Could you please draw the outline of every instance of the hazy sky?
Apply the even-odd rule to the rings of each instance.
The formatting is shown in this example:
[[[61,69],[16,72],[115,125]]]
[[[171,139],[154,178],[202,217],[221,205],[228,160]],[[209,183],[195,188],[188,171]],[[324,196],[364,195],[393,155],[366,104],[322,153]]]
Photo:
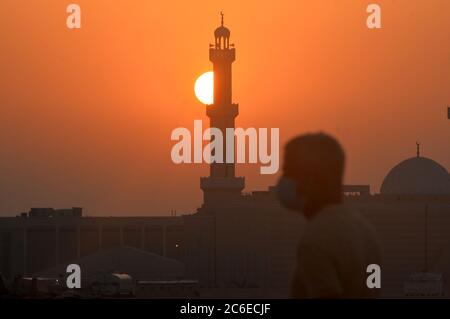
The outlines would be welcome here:
[[[194,79],[212,67],[208,59],[208,45],[213,42],[213,32],[220,22],[219,11],[225,11],[225,23],[231,30],[231,42],[236,43],[237,59],[233,67],[233,100],[241,105],[236,124],[241,127],[279,127],[281,144],[298,133],[322,130],[335,135],[344,145],[348,157],[346,183],[370,184],[376,193],[388,170],[401,160],[415,155],[415,141],[422,142],[422,153],[450,169],[450,122],[446,117],[446,106],[450,104],[450,0],[395,0],[377,1],[382,7],[382,30],[369,30],[366,26],[366,6],[372,1],[342,0],[244,1],[240,0],[217,1],[79,0],[1,0],[0,8],[0,215],[14,215],[33,207],[60,207],[83,206],[88,215],[164,215],[175,209],[180,213],[194,210],[203,201],[198,178],[209,174],[208,166],[174,165],[170,157],[172,129],[182,126],[192,128],[194,119],[207,120],[204,106],[193,96]],[[259,165],[238,166],[237,173],[246,177],[247,191],[264,189],[276,181],[277,175],[260,176]],[[82,30],[66,29],[66,5],[77,2],[82,8]]]

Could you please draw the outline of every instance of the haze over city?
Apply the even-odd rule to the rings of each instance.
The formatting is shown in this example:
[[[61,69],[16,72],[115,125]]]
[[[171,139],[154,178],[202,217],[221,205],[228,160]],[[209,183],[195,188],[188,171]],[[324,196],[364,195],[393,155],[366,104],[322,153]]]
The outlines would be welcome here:
[[[388,170],[401,160],[416,155],[416,141],[421,142],[421,154],[450,168],[450,128],[446,113],[450,100],[448,85],[450,81],[449,2],[445,0],[423,1],[378,1],[383,9],[383,29],[369,31],[365,24],[365,2],[341,1],[286,1],[282,2],[234,1],[179,1],[154,5],[146,1],[79,1],[83,14],[83,27],[79,30],[67,30],[63,11],[68,3],[8,1],[0,4],[0,31],[2,42],[0,53],[0,148],[0,216],[12,216],[33,207],[60,207],[83,206],[86,215],[169,215],[172,209],[180,213],[193,211],[203,202],[198,177],[208,175],[208,165],[174,165],[169,157],[172,144],[170,133],[176,127],[192,127],[193,120],[202,119],[206,123],[205,107],[194,96],[194,83],[198,76],[212,68],[207,55],[212,31],[218,24],[218,7],[226,13],[226,24],[232,26],[233,40],[239,50],[233,69],[233,102],[239,103],[240,113],[236,123],[240,127],[280,127],[280,145],[299,133],[322,130],[331,133],[342,142],[349,159],[344,182],[351,184],[369,184],[376,193]],[[246,176],[246,191],[265,189],[276,182],[278,175],[260,175],[259,165],[237,165],[237,176]]]

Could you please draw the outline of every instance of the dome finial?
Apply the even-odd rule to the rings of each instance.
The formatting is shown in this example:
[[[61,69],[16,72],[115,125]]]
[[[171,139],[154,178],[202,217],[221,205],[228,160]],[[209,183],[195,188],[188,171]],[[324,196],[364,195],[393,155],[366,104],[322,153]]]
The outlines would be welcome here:
[[[416,142],[417,152],[417,157],[420,157],[420,143],[418,142]]]
[[[221,16],[221,26],[224,26],[224,15],[222,11],[220,12]]]

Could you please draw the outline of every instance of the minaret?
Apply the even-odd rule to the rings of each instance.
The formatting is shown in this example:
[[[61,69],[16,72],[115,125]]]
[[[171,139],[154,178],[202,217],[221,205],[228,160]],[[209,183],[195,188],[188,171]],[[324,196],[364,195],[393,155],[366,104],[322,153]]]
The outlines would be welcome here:
[[[235,176],[235,163],[225,163],[226,155],[226,128],[235,128],[234,120],[238,114],[238,104],[232,104],[232,64],[235,60],[235,50],[234,45],[229,43],[230,34],[230,30],[224,26],[224,16],[222,12],[221,26],[214,31],[215,43],[210,45],[209,58],[213,64],[214,82],[214,103],[206,106],[206,113],[210,120],[210,127],[214,127],[222,130],[224,145],[223,144],[224,158],[224,163],[214,163],[210,164],[210,176],[205,178],[201,178],[200,184],[204,194],[204,208],[213,208],[223,202],[239,196],[244,188],[245,182],[244,178]]]

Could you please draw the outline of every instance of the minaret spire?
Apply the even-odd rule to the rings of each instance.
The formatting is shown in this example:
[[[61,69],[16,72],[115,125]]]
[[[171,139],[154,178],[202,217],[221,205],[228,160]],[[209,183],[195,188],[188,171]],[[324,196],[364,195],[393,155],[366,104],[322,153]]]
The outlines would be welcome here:
[[[416,142],[417,153],[417,157],[420,157],[420,143]]]
[[[221,25],[223,28],[224,24],[224,14],[221,10],[220,15],[221,13]]]

